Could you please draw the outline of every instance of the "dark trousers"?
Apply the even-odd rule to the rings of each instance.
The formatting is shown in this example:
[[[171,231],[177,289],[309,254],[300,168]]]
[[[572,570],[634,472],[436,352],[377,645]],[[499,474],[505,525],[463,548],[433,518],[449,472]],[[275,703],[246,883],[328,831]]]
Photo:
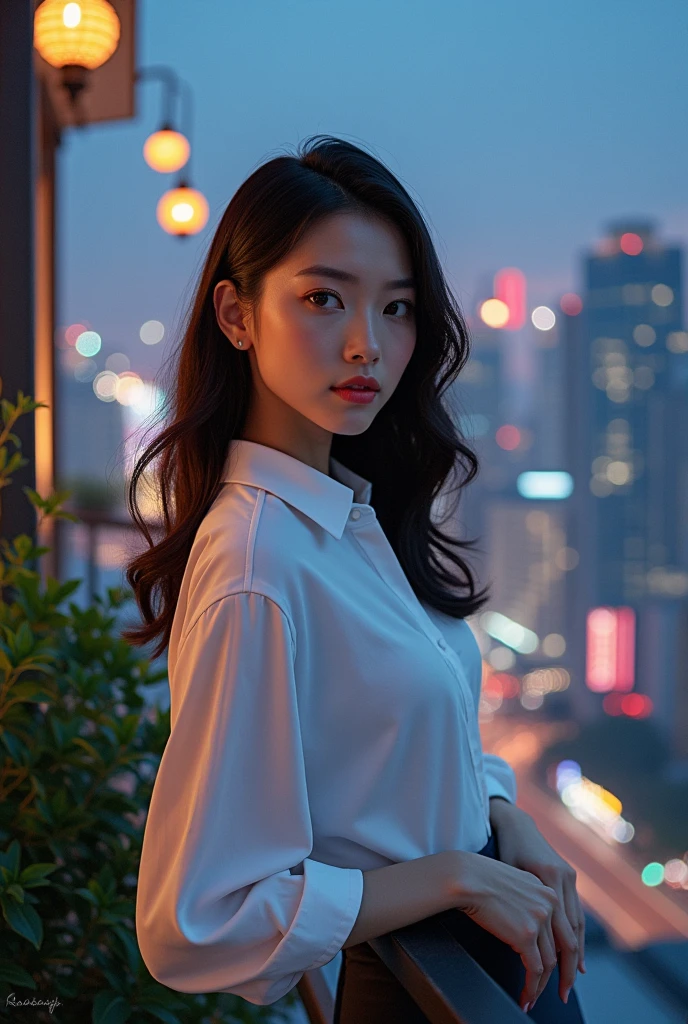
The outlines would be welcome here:
[[[336,993],[334,1024],[429,1024],[428,1020],[393,974],[365,942],[344,949]],[[462,946],[493,979],[518,1003],[525,979],[525,968],[519,955],[508,945],[477,924],[466,913],[456,910],[443,914],[443,921],[451,930]],[[559,965],[553,971],[545,988],[527,1017],[539,1024],[585,1024],[574,986],[565,1005],[559,997]],[[494,833],[480,854],[499,858],[496,840]]]

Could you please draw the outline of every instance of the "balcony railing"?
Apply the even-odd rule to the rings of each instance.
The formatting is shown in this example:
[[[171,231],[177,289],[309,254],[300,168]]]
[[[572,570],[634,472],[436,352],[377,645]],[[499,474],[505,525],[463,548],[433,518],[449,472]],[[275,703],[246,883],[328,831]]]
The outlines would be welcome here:
[[[405,989],[416,1004],[432,1024],[482,1024],[486,1021],[498,1021],[502,1024],[519,1024],[529,1019],[514,1001],[466,951],[453,934],[446,922],[447,916],[459,912],[450,910],[372,940],[368,944]],[[321,968],[306,973],[298,984],[297,990],[311,1024],[334,1024],[334,996]]]

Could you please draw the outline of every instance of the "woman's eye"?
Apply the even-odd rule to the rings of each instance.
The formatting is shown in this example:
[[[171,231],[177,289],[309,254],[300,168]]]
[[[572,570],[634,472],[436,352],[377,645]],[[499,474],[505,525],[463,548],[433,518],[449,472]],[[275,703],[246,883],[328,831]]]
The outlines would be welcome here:
[[[395,318],[403,319],[412,316],[414,311],[414,307],[413,303],[408,300],[396,300],[388,305],[395,307],[403,306],[407,307],[407,311],[400,316],[395,316]]]
[[[310,293],[306,298],[307,301],[323,297],[326,299],[329,297],[339,299],[339,297],[336,293],[327,291],[317,291],[319,292]],[[313,304],[321,308],[336,308],[331,306],[329,307],[323,303],[315,302]]]

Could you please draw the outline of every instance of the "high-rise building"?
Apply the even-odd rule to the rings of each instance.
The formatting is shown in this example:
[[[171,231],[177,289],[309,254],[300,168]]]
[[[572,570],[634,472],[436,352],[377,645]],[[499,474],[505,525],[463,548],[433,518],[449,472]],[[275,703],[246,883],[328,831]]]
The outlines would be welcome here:
[[[684,330],[681,277],[682,250],[662,241],[649,221],[613,222],[594,252],[584,255],[583,310],[578,316],[563,316],[565,391],[565,468],[574,476],[575,488],[570,504],[569,542],[580,554],[578,569],[570,575],[572,626],[578,639],[578,672],[586,678],[586,627],[591,610],[601,607],[633,609],[633,687],[646,692],[652,687],[647,652],[651,637],[661,635],[660,618],[669,630],[672,619],[663,602],[684,601],[688,591],[688,333]],[[656,666],[657,673],[688,670],[674,659]],[[654,656],[662,658],[662,645],[654,643]],[[655,624],[652,628],[642,618],[648,614]],[[668,677],[665,683],[671,692],[674,683]]]

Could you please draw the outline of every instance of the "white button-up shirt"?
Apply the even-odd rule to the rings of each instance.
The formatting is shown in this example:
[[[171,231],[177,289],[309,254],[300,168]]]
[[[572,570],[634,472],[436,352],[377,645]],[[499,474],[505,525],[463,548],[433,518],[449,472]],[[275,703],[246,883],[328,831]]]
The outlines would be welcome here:
[[[481,680],[481,655],[470,626],[418,601],[370,505],[371,484],[331,457],[329,476],[282,452],[241,439],[230,443],[223,488],[196,532],[182,583],[168,647],[171,731],[157,774],[145,828],[136,905],[136,930],[142,957],[154,978],[180,992],[232,992],[259,1006],[274,1003],[298,983],[305,971],[327,964],[343,947],[360,912],[364,871],[453,849],[477,852],[489,838],[489,796],[517,800],[514,773],[504,760],[482,752],[477,713]]]

